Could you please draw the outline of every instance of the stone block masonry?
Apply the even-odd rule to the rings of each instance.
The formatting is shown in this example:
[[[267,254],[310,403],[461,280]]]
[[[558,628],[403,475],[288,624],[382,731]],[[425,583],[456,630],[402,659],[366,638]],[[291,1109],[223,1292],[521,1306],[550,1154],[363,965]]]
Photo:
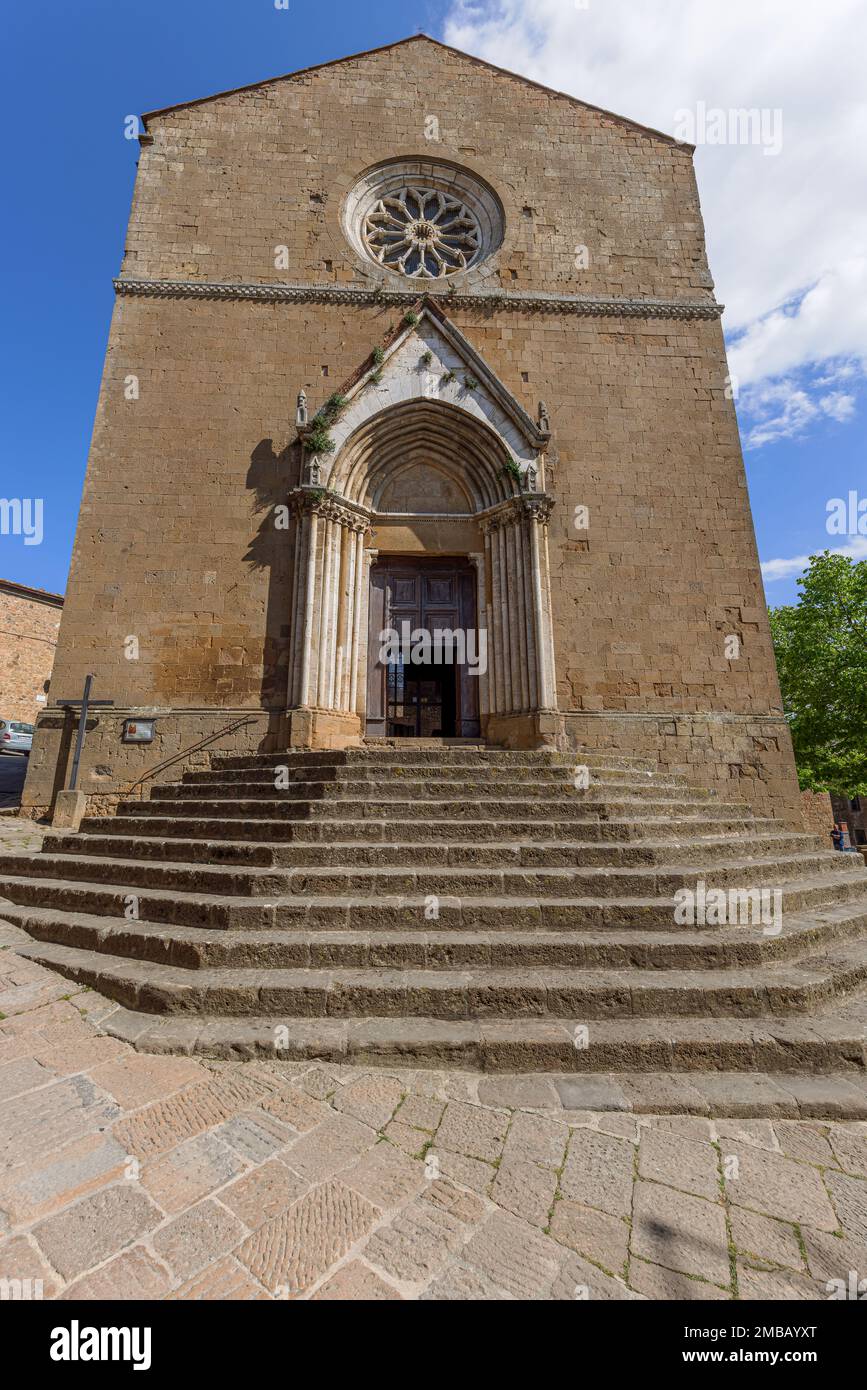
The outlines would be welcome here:
[[[0,718],[33,723],[47,702],[46,689],[51,675],[63,602],[63,596],[0,579]]]

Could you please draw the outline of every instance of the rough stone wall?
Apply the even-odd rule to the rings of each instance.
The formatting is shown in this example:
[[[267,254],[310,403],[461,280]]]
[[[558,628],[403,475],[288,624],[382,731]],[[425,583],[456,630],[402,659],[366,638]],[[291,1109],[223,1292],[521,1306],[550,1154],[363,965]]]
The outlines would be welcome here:
[[[531,415],[544,399],[554,430],[547,483],[556,500],[549,540],[559,702],[572,738],[608,739],[625,749],[651,747],[697,782],[739,792],[765,812],[798,820],[801,807],[779,695],[719,321],[578,315],[511,304],[448,304],[446,311]],[[384,159],[426,155],[463,165],[490,182],[505,207],[503,246],[480,268],[476,283],[509,291],[712,299],[690,151],[423,40],[151,119],[136,186],[123,274],[132,278],[373,287],[379,273],[354,253],[339,227],[342,198],[363,170]],[[96,670],[100,694],[121,708],[162,707],[167,742],[184,746],[171,711],[265,709],[269,728],[285,703],[292,555],[291,533],[274,529],[271,510],[299,479],[293,423],[296,392],[304,385],[314,410],[396,325],[403,310],[381,304],[281,303],[119,297],[112,324],[54,681],[77,687],[87,669]],[[115,727],[106,721],[89,743],[86,764],[119,768]],[[44,805],[50,796],[47,755],[41,773],[34,762],[24,800]],[[589,507],[589,530],[574,528],[575,506]],[[440,141],[423,138],[429,115],[439,118]],[[288,269],[275,270],[275,247],[289,246]],[[575,269],[577,244],[589,247],[589,269]],[[127,399],[130,375],[137,379],[138,399]],[[731,636],[741,644],[736,658],[725,651]]]
[[[831,845],[830,832],[835,820],[831,799],[829,793],[818,793],[807,790],[802,790],[801,797],[804,828],[822,837],[826,847]]]
[[[36,698],[44,695],[44,683],[51,677],[61,613],[59,604],[32,599],[25,594],[10,593],[0,585],[0,718],[33,722],[47,701]]]

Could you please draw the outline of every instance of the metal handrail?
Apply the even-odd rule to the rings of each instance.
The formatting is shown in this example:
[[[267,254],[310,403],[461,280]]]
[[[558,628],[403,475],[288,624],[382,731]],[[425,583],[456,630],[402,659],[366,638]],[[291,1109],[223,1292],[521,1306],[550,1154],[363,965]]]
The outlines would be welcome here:
[[[206,746],[207,744],[244,725],[256,722],[252,716],[244,716],[231,724],[205,737],[195,744],[162,761],[146,772],[128,787],[121,795],[128,796],[146,781],[174,763]]]

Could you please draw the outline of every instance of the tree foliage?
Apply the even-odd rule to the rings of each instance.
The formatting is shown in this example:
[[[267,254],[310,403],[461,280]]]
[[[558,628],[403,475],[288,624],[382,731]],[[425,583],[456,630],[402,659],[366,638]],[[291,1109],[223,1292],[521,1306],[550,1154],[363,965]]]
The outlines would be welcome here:
[[[809,567],[797,583],[801,591],[797,605],[770,609],[771,628],[786,715],[791,728],[801,787],[819,791],[836,791],[851,794],[867,792],[867,560],[858,561],[828,551],[810,558]]]

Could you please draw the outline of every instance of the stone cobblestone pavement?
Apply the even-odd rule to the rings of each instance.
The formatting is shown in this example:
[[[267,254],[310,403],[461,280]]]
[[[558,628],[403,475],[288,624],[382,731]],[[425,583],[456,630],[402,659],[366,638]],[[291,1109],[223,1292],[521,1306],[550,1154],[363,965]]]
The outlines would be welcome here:
[[[98,1029],[111,1003],[16,955],[7,943],[0,951],[0,1280],[41,1280],[44,1298],[209,1299],[826,1299],[829,1281],[867,1278],[867,1123],[654,1116],[566,1108],[571,1093],[545,1074],[520,1077],[257,1062],[241,1063],[141,1054]]]

